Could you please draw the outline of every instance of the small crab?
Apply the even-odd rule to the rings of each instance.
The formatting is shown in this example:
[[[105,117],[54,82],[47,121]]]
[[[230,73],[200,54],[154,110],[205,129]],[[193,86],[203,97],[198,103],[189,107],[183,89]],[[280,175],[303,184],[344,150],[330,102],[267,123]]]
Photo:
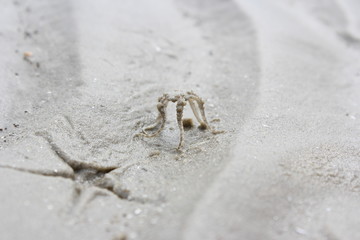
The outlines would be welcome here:
[[[147,127],[143,128],[141,133],[137,134],[146,137],[154,137],[158,135],[164,128],[166,120],[166,108],[169,102],[177,103],[176,104],[177,121],[180,132],[180,140],[177,149],[180,150],[184,143],[184,125],[183,114],[184,108],[187,102],[188,102],[197,120],[200,124],[199,128],[204,129],[208,129],[214,134],[222,133],[224,131],[215,131],[209,124],[207,120],[205,115],[204,102],[198,95],[191,91],[185,93],[172,95],[168,94],[163,94],[163,96],[159,97],[157,107],[159,114],[157,118],[155,123]],[[147,133],[147,130],[152,130],[158,127],[158,128],[155,132],[151,133]]]

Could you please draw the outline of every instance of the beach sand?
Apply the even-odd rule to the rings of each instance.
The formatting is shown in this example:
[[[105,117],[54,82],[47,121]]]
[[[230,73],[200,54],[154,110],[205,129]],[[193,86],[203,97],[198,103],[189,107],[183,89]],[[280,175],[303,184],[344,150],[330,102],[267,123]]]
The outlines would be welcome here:
[[[0,239],[188,239],[360,239],[360,124],[360,16],[360,4],[354,0],[308,1],[284,0],[273,3],[264,0],[250,1],[239,0],[111,1],[44,1],[4,1],[0,10],[0,96],[0,223]],[[204,99],[207,117],[213,127],[224,132],[215,135],[195,127],[185,131],[185,143],[181,152],[176,150],[179,140],[175,104],[169,103],[165,130],[158,137],[146,138],[136,136],[142,128],[153,123],[157,116],[157,98],[174,91],[183,92],[192,90]],[[195,118],[187,105],[184,118]]]

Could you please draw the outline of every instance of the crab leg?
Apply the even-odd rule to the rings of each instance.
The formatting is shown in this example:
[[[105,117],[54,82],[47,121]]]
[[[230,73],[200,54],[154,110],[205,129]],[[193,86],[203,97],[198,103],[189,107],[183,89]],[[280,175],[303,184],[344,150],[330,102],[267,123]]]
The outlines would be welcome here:
[[[184,134],[183,119],[183,113],[184,107],[186,104],[185,99],[182,97],[178,99],[176,107],[177,115],[177,119],[178,125],[180,132],[180,139],[179,144],[177,149],[180,150],[180,149],[183,145],[184,141]]]
[[[206,127],[207,128],[214,134],[224,133],[222,132],[224,131],[216,131],[213,129],[212,128],[208,122],[206,118],[204,106],[204,102],[199,96],[196,100],[196,101],[198,104],[202,118],[203,118],[203,121]]]
[[[159,114],[157,118],[156,117],[155,123],[144,128],[142,130],[143,133],[147,134],[146,131],[148,130],[152,130],[158,126],[161,122],[162,117],[160,113]]]
[[[208,122],[207,121],[205,114],[204,106],[204,102],[201,98],[196,96],[194,99],[197,103],[198,108],[200,112],[202,119],[202,121],[200,121],[200,124],[204,124],[206,128],[210,129],[212,132],[212,130]]]
[[[157,107],[159,112],[159,115],[156,121],[158,122],[154,124],[144,129],[143,128],[143,132],[144,133],[140,134],[146,137],[154,137],[158,135],[164,128],[166,120],[166,108],[168,104],[168,100],[167,99],[163,99],[162,101],[158,103]],[[144,130],[155,128],[160,122],[160,126],[159,129],[155,132],[151,134],[146,133],[146,131]]]
[[[190,99],[188,100],[191,108],[194,114],[194,115],[199,123],[202,124],[203,124],[203,122],[200,117],[199,114],[197,106],[195,106],[195,104],[193,100],[194,99]]]

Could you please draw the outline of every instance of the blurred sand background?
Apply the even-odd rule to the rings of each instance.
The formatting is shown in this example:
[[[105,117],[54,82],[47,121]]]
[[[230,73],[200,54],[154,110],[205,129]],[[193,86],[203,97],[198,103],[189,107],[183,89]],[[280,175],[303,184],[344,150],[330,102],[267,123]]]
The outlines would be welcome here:
[[[360,239],[360,108],[360,3],[355,0],[326,0],[310,1],[284,0],[273,2],[262,0],[251,1],[239,0],[109,1],[31,0],[17,1],[1,0],[0,17],[0,168],[0,239],[182,239],[186,240],[209,239],[318,239],[323,240]],[[185,132],[185,145],[181,154],[175,150],[179,137],[173,103],[169,105],[166,128],[159,137],[144,139],[133,136],[156,119],[157,97],[174,90],[193,90],[206,101],[206,113],[213,126],[226,132],[216,135],[194,128]],[[187,108],[184,116],[194,118]]]

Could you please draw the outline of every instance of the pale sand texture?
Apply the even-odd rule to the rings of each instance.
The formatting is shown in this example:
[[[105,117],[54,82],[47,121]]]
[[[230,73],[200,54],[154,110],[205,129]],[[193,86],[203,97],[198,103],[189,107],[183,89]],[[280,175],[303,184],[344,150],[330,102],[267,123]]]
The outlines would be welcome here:
[[[0,92],[1,96],[0,195],[0,239],[304,239],[360,239],[360,163],[359,113],[360,94],[360,4],[354,0],[338,1],[279,1],[275,4],[268,1],[219,0],[133,1],[29,1],[16,2],[3,1],[0,11]],[[206,100],[206,111],[209,119],[221,119],[212,123],[216,129],[225,130],[225,134],[213,135],[195,128],[185,132],[185,146],[182,154],[175,151],[179,136],[175,118],[175,108],[172,103],[168,109],[169,118],[165,129],[159,137],[148,139],[132,138],[142,127],[152,123],[156,117],[156,100],[161,94],[177,89],[193,90]],[[23,59],[23,52],[33,52],[29,62]],[[193,117],[187,109],[186,117]]]

